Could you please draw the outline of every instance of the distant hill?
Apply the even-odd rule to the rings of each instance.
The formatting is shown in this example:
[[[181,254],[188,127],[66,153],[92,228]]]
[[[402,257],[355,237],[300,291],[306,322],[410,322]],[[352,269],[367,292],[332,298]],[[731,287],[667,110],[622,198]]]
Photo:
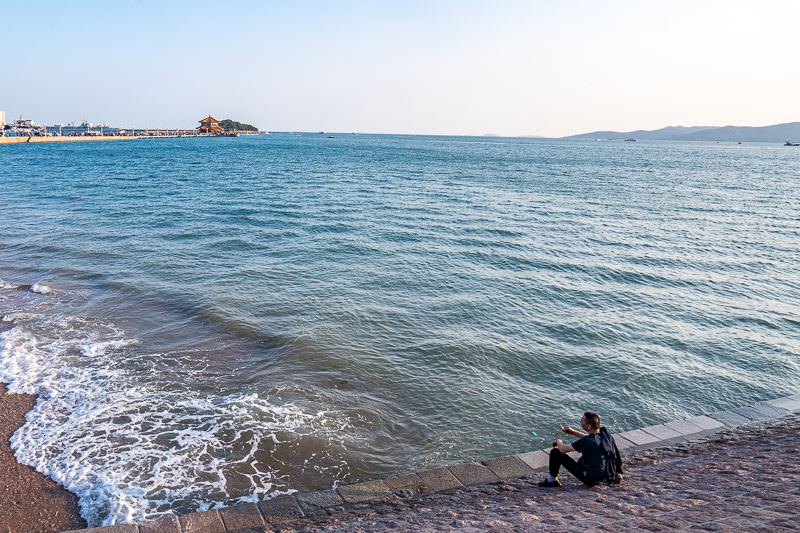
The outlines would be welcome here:
[[[619,139],[634,138],[638,140],[665,140],[755,142],[783,142],[787,140],[800,141],[800,122],[793,122],[784,124],[760,127],[739,127],[735,126],[715,127],[684,127],[680,126],[670,127],[650,131],[642,130],[627,132],[601,131],[564,137],[566,139]]]
[[[226,131],[249,131],[258,132],[259,130],[254,126],[229,119],[225,119],[220,122],[220,126]]]

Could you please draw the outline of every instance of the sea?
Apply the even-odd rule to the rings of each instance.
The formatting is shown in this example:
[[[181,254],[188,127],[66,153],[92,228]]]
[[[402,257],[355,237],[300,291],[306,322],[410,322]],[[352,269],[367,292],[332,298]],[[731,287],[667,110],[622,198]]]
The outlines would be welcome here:
[[[89,526],[117,524],[191,512],[548,447],[562,424],[576,426],[584,411],[593,410],[613,433],[798,393],[800,386],[800,150],[775,143],[721,143],[293,133],[231,138],[183,138],[0,146],[0,378],[11,391],[38,395],[37,403],[11,441],[17,458],[75,492]]]

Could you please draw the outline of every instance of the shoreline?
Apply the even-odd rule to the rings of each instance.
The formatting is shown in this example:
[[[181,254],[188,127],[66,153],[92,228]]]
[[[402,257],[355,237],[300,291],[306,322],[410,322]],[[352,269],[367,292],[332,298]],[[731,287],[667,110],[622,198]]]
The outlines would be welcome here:
[[[9,443],[9,439],[17,429],[25,423],[25,416],[34,407],[37,397],[26,394],[8,394],[6,384],[0,382],[0,532],[5,533],[52,533],[73,529],[85,528],[87,524],[80,515],[77,496],[31,467],[18,463]]]
[[[751,405],[613,434],[623,455],[625,479],[621,486],[598,486],[588,489],[565,473],[561,489],[540,489],[536,483],[546,472],[549,449],[538,450],[341,486],[331,490],[284,495],[265,500],[139,523],[91,528],[83,533],[220,533],[244,531],[251,533],[329,531],[333,532],[409,530],[444,531],[524,530],[581,531],[598,527],[612,531],[648,529],[654,531],[681,529],[728,519],[731,528],[748,520],[774,520],[772,531],[788,531],[782,524],[800,514],[800,492],[795,485],[800,481],[800,471],[795,464],[800,442],[795,428],[800,419],[800,393]],[[492,519],[485,510],[511,491],[529,495],[520,507],[516,524],[497,523],[510,512],[506,509]],[[637,466],[648,456],[683,456],[688,465],[669,466],[656,474],[639,473]],[[651,513],[665,521],[643,529],[643,513],[629,502],[636,498],[644,499]],[[693,521],[683,518],[683,508],[698,507],[731,497],[725,509],[701,509]],[[563,511],[561,492],[572,491],[584,509]],[[746,501],[741,500],[743,474],[760,478]],[[470,499],[486,497],[477,512],[465,512]],[[738,445],[738,449],[719,452],[723,458],[715,459],[715,445]],[[788,499],[773,500],[787,487],[796,492]],[[459,513],[470,515],[471,524],[458,524]],[[779,438],[763,433],[763,429],[779,428]],[[765,483],[772,483],[776,488],[763,498]],[[692,450],[711,450],[711,459]],[[792,447],[793,453],[783,453],[780,443]],[[661,483],[662,492],[656,492],[651,486]],[[765,449],[763,442],[779,443]],[[675,499],[682,499],[683,505],[675,505]],[[536,501],[545,505],[533,508]]]

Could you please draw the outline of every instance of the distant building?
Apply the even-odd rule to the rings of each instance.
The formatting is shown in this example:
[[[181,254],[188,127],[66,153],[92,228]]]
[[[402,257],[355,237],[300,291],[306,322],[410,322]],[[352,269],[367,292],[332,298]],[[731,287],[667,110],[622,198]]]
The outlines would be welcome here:
[[[33,129],[35,126],[32,119],[25,119],[21,115],[20,118],[14,122],[14,127],[22,129]]]
[[[220,121],[216,119],[209,115],[208,117],[200,121],[200,127],[198,128],[200,133],[221,133],[225,130],[220,126]]]

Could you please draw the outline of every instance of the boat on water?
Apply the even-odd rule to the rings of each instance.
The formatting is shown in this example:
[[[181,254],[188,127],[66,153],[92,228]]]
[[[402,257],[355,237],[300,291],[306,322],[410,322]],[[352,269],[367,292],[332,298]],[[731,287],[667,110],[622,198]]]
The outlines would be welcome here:
[[[784,144],[784,146],[800,146],[800,143],[794,143],[787,140]]]
[[[624,140],[627,142],[636,142],[636,139],[634,138],[628,138]]]

